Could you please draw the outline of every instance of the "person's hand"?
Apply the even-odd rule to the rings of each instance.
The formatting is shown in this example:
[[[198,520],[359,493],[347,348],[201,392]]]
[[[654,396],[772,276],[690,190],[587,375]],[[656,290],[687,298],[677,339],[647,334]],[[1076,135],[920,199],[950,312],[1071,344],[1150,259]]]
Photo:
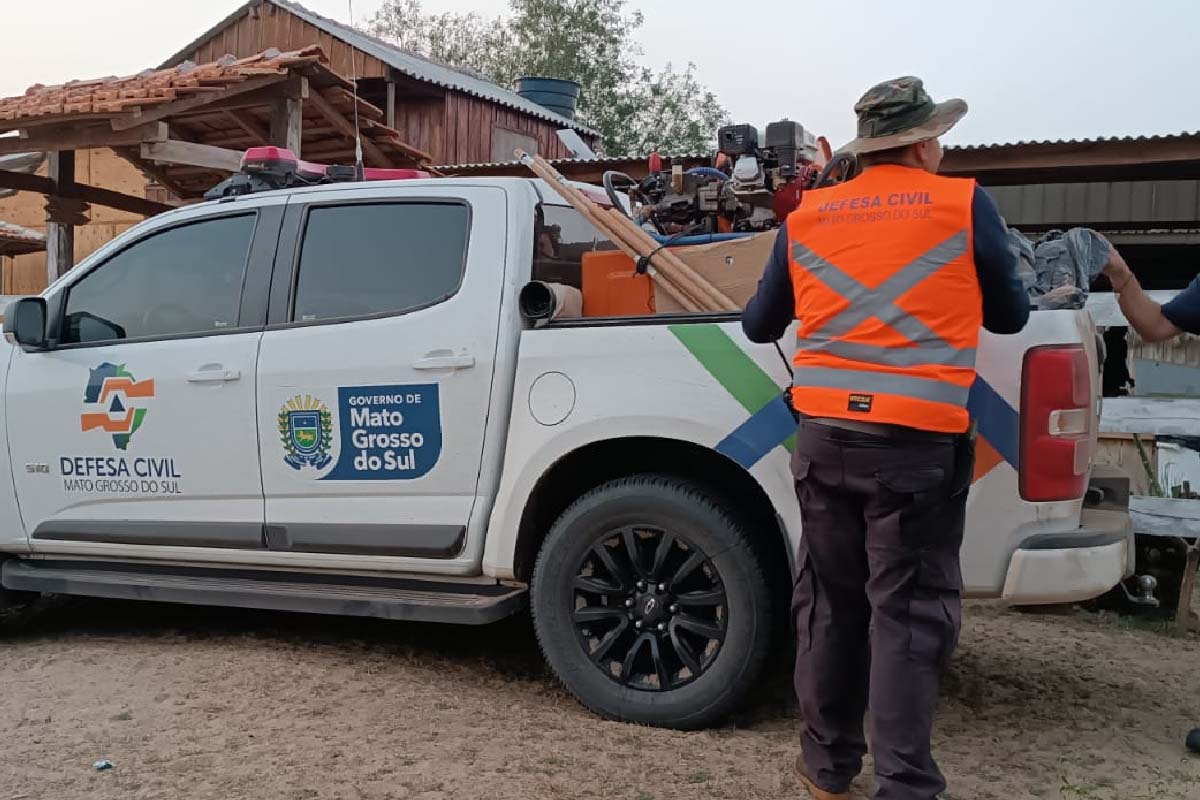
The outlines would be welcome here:
[[[1109,257],[1102,271],[1105,276],[1109,278],[1114,290],[1119,291],[1133,276],[1132,271],[1115,247],[1109,241]]]

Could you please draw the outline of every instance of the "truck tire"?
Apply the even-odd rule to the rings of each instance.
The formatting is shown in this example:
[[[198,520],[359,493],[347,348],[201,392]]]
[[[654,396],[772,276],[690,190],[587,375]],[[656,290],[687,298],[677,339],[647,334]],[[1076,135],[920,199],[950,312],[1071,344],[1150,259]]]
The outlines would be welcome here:
[[[589,492],[565,511],[551,529],[539,553],[531,585],[531,604],[539,646],[555,674],[583,705],[605,718],[684,730],[708,726],[732,711],[758,679],[771,643],[772,625],[771,598],[765,570],[747,532],[728,508],[696,484],[662,475],[641,475],[612,481]]]

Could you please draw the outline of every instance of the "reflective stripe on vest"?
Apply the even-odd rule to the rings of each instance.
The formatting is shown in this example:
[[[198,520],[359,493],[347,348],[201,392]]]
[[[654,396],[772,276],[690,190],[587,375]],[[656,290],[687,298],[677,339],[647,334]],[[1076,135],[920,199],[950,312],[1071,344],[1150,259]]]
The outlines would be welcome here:
[[[974,366],[976,351],[972,348],[956,348],[930,329],[925,323],[896,306],[894,302],[922,281],[948,265],[965,253],[968,240],[967,231],[960,231],[903,267],[874,290],[866,286],[798,241],[792,241],[792,258],[828,288],[850,303],[847,309],[829,319],[821,327],[806,331],[806,337],[798,340],[799,350],[825,352],[845,359],[887,366],[904,367],[923,365],[943,365],[969,368]],[[915,347],[888,347],[834,340],[834,336],[844,336],[872,316],[906,337]]]

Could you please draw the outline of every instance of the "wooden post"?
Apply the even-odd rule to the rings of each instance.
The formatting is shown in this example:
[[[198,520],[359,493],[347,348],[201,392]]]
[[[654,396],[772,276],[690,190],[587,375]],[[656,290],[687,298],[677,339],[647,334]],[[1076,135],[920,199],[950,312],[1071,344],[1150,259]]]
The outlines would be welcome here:
[[[47,220],[47,286],[73,267],[74,251],[74,226],[53,221],[48,213]],[[48,160],[48,176],[55,184],[55,196],[61,197],[69,193],[75,182],[75,152],[70,150],[50,152]]]
[[[273,145],[290,149],[297,157],[301,156],[302,125],[302,101],[298,99],[285,98],[276,101],[271,107],[270,138]]]
[[[388,128],[396,129],[396,118],[395,120],[396,104],[395,83],[391,80],[386,81],[386,94],[385,123]]]
[[[1179,599],[1174,624],[1174,630],[1177,635],[1186,635],[1191,628],[1192,603],[1198,567],[1200,569],[1200,540],[1190,544],[1187,549],[1187,557],[1183,573]]]
[[[302,155],[301,151],[303,116],[303,100],[308,94],[307,78],[300,78],[296,86],[290,89],[285,96],[271,103],[270,132],[271,144],[289,149],[298,157]]]

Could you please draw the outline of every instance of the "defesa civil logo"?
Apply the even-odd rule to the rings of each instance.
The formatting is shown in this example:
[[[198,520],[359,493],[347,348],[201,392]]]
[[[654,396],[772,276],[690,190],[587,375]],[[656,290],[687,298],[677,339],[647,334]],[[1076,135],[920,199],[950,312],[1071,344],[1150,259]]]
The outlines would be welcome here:
[[[89,371],[89,378],[85,388],[84,402],[90,408],[81,414],[81,428],[83,432],[99,429],[109,434],[115,447],[125,451],[133,435],[143,424],[147,411],[143,401],[155,397],[155,383],[153,379],[138,381],[122,364],[118,365],[106,362]]]

